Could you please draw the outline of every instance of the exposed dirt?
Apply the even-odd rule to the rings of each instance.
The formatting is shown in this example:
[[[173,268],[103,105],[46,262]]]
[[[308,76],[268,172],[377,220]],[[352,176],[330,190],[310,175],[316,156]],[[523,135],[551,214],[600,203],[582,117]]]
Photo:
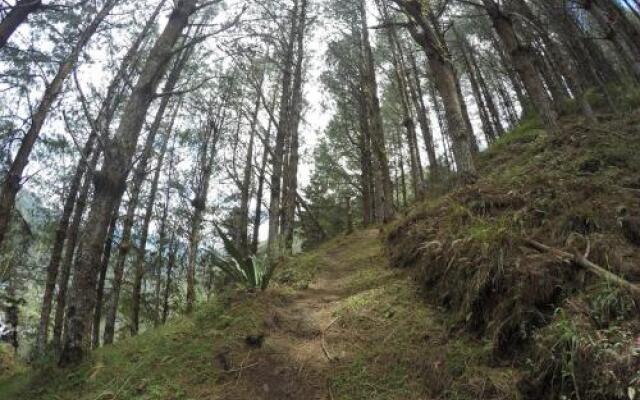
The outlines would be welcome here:
[[[297,291],[292,294],[273,302],[272,308],[264,323],[264,331],[256,333],[265,337],[264,345],[257,349],[247,348],[243,357],[236,355],[228,367],[228,376],[221,384],[221,399],[294,399],[298,400],[329,399],[335,398],[328,384],[333,365],[346,355],[343,349],[340,354],[334,354],[328,343],[335,343],[335,338],[331,328],[336,328],[337,319],[334,315],[341,304],[355,292],[347,286],[348,276],[357,271],[357,266],[348,262],[353,251],[352,243],[346,242],[320,257],[320,273],[307,289]],[[377,241],[378,233],[375,229],[356,233],[351,239],[357,242]],[[269,292],[265,296],[265,301],[270,301]]]

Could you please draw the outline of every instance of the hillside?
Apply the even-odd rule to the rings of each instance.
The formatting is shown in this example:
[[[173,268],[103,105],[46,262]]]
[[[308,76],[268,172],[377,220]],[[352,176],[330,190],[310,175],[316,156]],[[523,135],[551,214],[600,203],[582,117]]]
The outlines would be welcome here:
[[[0,398],[5,399],[395,399],[509,399],[528,398],[633,399],[640,365],[637,355],[639,325],[636,300],[623,289],[573,265],[526,246],[525,237],[568,251],[588,252],[588,258],[630,282],[640,281],[637,246],[624,237],[618,223],[622,205],[630,216],[639,215],[640,115],[635,114],[591,127],[571,119],[564,124],[562,136],[552,137],[528,120],[480,156],[482,178],[477,183],[426,201],[389,226],[335,238],[316,250],[287,260],[277,271],[275,288],[252,294],[240,290],[224,293],[190,318],[179,318],[164,327],[95,351],[90,360],[70,371],[42,365],[36,372],[13,374],[0,381]]]
[[[90,360],[77,369],[66,371],[49,367],[37,373],[11,377],[0,383],[1,398],[56,399],[415,399],[424,399],[426,395],[476,399],[483,391],[504,399],[513,397],[513,371],[507,368],[492,367],[487,364],[489,354],[483,344],[465,336],[451,337],[441,323],[437,313],[418,297],[415,283],[409,275],[398,269],[389,269],[383,256],[377,230],[369,230],[333,240],[314,252],[292,259],[280,272],[278,279],[282,283],[264,293],[234,293],[210,304],[193,318],[176,320],[166,327],[98,350]],[[247,344],[247,337],[265,335],[261,346]]]
[[[619,285],[552,254],[539,251],[532,244],[538,243],[584,257],[631,283],[640,281],[640,244],[634,235],[640,213],[640,157],[640,113],[636,111],[623,118],[602,115],[603,123],[596,125],[583,123],[572,117],[563,121],[561,135],[553,136],[539,128],[534,120],[526,121],[483,154],[479,160],[481,178],[476,184],[463,187],[419,205],[388,229],[386,243],[392,266],[415,267],[426,296],[446,313],[450,330],[472,334],[488,344],[494,364],[515,366],[524,374],[517,387],[526,398],[539,399],[566,398],[589,399],[633,399],[639,383],[640,321],[638,317],[637,299]]]

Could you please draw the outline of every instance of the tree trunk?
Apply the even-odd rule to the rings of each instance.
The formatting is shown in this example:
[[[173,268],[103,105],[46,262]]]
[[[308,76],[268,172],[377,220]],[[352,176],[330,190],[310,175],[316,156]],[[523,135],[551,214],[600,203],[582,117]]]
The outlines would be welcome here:
[[[290,254],[293,250],[293,245],[295,222],[296,196],[298,187],[297,175],[298,175],[299,151],[299,127],[301,118],[303,101],[304,65],[304,41],[307,24],[307,0],[301,0],[301,8],[299,18],[297,36],[297,51],[293,85],[292,90],[292,98],[290,124],[290,147],[287,176],[288,180],[285,184],[287,189],[283,197],[283,203],[284,212],[283,219],[284,223],[282,232],[285,251]]]
[[[370,144],[370,140],[366,132],[361,128],[359,134],[360,165],[361,167],[361,188],[362,194],[363,224],[365,227],[370,225],[375,219],[373,213],[374,209],[373,202],[374,192],[373,194],[372,168]]]
[[[515,69],[512,62],[510,62],[504,51],[504,47],[500,41],[496,37],[492,29],[489,33],[494,48],[498,54],[501,63],[505,70],[507,76],[516,95],[517,100],[520,104],[522,109],[525,110],[529,107],[529,101],[524,94],[524,89]]]
[[[31,117],[31,124],[23,138],[19,149],[0,187],[0,244],[2,244],[10,222],[10,215],[15,203],[16,196],[21,187],[22,175],[29,161],[29,157],[52,106],[60,94],[67,78],[77,63],[80,54],[99,26],[119,0],[108,0],[90,24],[82,31],[78,40],[71,52],[62,62],[54,78],[47,86],[40,102]]]
[[[620,28],[622,24],[618,23],[612,24],[610,21],[610,17],[604,9],[597,5],[593,5],[588,8],[591,14],[603,30],[607,38],[613,45],[628,73],[636,82],[640,83],[640,50],[635,45],[625,34]],[[625,18],[616,19],[617,23]]]
[[[42,6],[42,0],[18,0],[5,17],[0,24],[0,49],[5,46],[11,36],[20,25],[27,21],[29,15],[39,10]]]
[[[197,253],[200,240],[201,227],[206,207],[213,164],[217,149],[216,148],[219,137],[219,126],[222,126],[224,117],[219,121],[216,120],[212,110],[209,110],[208,120],[206,131],[203,136],[204,140],[201,144],[200,155],[200,175],[198,185],[194,190],[194,199],[192,200],[193,212],[191,222],[191,229],[189,237],[189,246],[187,270],[187,282],[186,303],[185,312],[188,314],[192,313],[196,299],[196,294],[195,290],[196,282],[196,271]],[[220,111],[225,109],[231,90],[229,90],[220,104]]]
[[[161,311],[162,301],[161,297],[162,275],[163,254],[167,245],[166,241],[167,237],[167,228],[169,213],[169,209],[171,197],[171,178],[169,177],[164,190],[164,200],[163,209],[158,237],[158,247],[154,264],[156,273],[155,291],[155,303],[154,326],[159,326],[161,322]],[[175,145],[175,135],[174,137],[174,142],[172,145],[169,155],[169,163],[168,170],[170,174],[174,167]]]
[[[46,270],[46,278],[42,304],[40,314],[40,320],[36,342],[36,353],[40,356],[44,354],[45,347],[48,339],[48,333],[54,290],[58,276],[59,268],[65,241],[68,231],[73,211],[81,184],[87,168],[87,159],[94,150],[94,144],[97,137],[97,131],[92,131],[81,153],[79,162],[71,182],[63,208],[63,212],[56,229],[50,260]]]
[[[146,245],[149,232],[149,228],[153,213],[160,177],[165,156],[177,114],[180,108],[180,101],[178,101],[173,114],[166,128],[161,148],[159,153],[156,167],[152,181],[149,193],[142,224],[139,244],[137,248],[137,256],[133,266],[134,276],[132,294],[131,333],[133,337],[138,334],[139,330],[140,310],[142,283],[145,272],[145,265]],[[151,129],[159,130],[160,126],[152,126]],[[163,119],[160,116],[159,120]]]
[[[175,234],[173,234],[169,246],[169,257],[167,267],[166,283],[165,287],[164,296],[162,316],[162,324],[166,323],[170,309],[169,302],[169,298],[171,290],[172,280],[172,274],[175,264],[176,260],[177,244],[175,241]]]
[[[416,200],[422,200],[424,196],[424,179],[417,140],[417,136],[410,105],[410,101],[407,86],[409,84],[408,79],[403,52],[394,26],[390,25],[386,30],[392,55],[392,61],[395,79],[400,98],[400,103],[403,115],[403,125],[406,130],[407,142],[409,146],[410,158],[410,167],[413,189]],[[385,21],[389,20],[387,9],[382,2],[376,1],[379,11]]]
[[[74,274],[72,298],[68,308],[68,327],[61,361],[62,365],[77,363],[82,360],[89,346],[91,315],[95,305],[95,296],[96,271],[105,239],[111,211],[119,201],[126,187],[126,182],[137,141],[149,107],[159,83],[162,78],[173,55],[172,50],[188,23],[190,15],[196,11],[196,0],[181,0],[176,5],[168,20],[166,27],[151,50],[140,75],[123,110],[119,126],[109,149],[105,149],[105,158],[102,170],[96,174],[94,185],[95,193],[88,219],[87,229],[83,238],[83,251],[78,255],[79,261],[77,269]]]
[[[259,109],[260,111],[262,97],[259,94],[256,98],[256,102],[251,116],[250,135],[245,162],[241,189],[240,204],[240,214],[238,223],[239,241],[238,246],[244,256],[248,256],[250,252],[248,239],[249,217],[249,204],[252,184],[253,170],[253,158],[255,137],[257,128]],[[262,90],[265,74],[265,70],[261,71],[260,85],[260,90]]]
[[[544,124],[551,133],[558,133],[560,128],[557,122],[557,116],[551,105],[543,82],[538,71],[535,66],[535,55],[530,43],[520,43],[515,31],[511,17],[505,14],[500,10],[500,6],[493,0],[483,0],[493,24],[494,27],[506,49],[516,70],[524,84],[525,88]]]
[[[429,162],[430,170],[432,179],[437,182],[439,179],[439,167],[429,120],[429,112],[424,101],[424,96],[421,84],[418,70],[414,54],[413,54],[411,50],[407,52],[412,72],[413,82],[409,78],[409,83],[410,93],[418,114],[418,119],[421,129]]]
[[[446,42],[441,40],[441,36],[424,14],[421,3],[393,0],[398,3],[419,27],[420,31],[413,25],[409,26],[409,30],[413,38],[424,50],[439,93],[443,101],[449,134],[452,140],[452,147],[458,172],[463,182],[471,182],[476,180],[477,174],[472,156],[471,135],[463,110],[463,100],[460,95],[458,81]],[[428,17],[433,21],[436,17]]]
[[[149,160],[152,155],[155,139],[171,99],[170,95],[165,95],[162,99],[148,133],[138,162],[135,168],[131,184],[130,196],[126,214],[123,224],[123,232],[113,276],[111,300],[107,313],[104,332],[104,343],[109,344],[113,343],[122,282],[127,259],[132,246],[131,236],[135,218],[135,211],[138,206],[140,193],[148,172],[147,168]],[[175,88],[182,72],[191,53],[190,48],[181,54],[175,62],[168,76],[163,89],[163,93],[171,93]]]
[[[68,228],[66,235],[66,249],[62,260],[60,274],[58,281],[58,292],[56,296],[56,308],[54,317],[53,340],[53,348],[57,354],[61,351],[62,335],[64,325],[67,300],[68,285],[74,261],[74,256],[84,213],[89,195],[94,173],[101,153],[96,150],[91,157],[86,170],[82,187],[75,205],[71,224]]]
[[[537,31],[554,65],[564,76],[569,84],[577,101],[581,108],[583,113],[587,120],[593,123],[597,122],[594,112],[588,100],[586,95],[584,74],[578,72],[575,57],[565,57],[562,53],[559,45],[554,42],[545,27]],[[531,23],[538,27],[543,27],[542,21],[537,17],[524,0],[517,0],[518,6],[523,13]]]
[[[258,180],[258,186],[256,194],[256,205],[253,224],[252,245],[252,254],[257,254],[259,243],[259,235],[262,218],[262,201],[264,189],[265,178],[267,162],[268,162],[269,156],[267,149],[265,148],[263,152],[261,165]],[[269,127],[267,130],[267,135],[271,130],[271,121],[269,121]],[[268,142],[268,137],[266,139]]]
[[[283,158],[285,147],[285,140],[290,131],[291,101],[295,39],[297,31],[299,0],[294,0],[293,8],[290,13],[291,25],[284,56],[282,70],[282,82],[278,123],[275,144],[272,159],[272,169],[270,191],[268,253],[270,258],[273,260],[278,257],[280,247],[281,235],[279,230],[280,224],[280,216],[283,164]]]
[[[363,62],[362,69],[362,88],[365,95],[369,124],[373,154],[377,168],[377,178],[378,182],[376,186],[380,189],[377,193],[380,203],[380,207],[382,222],[387,223],[393,219],[395,212],[393,202],[393,188],[389,168],[389,162],[385,142],[385,138],[378,94],[378,87],[372,50],[369,37],[366,8],[366,1],[360,0],[359,4],[361,40],[360,44]]]
[[[472,68],[475,72],[475,76],[483,94],[485,99],[488,112],[491,117],[495,131],[496,136],[501,136],[504,134],[504,130],[498,109],[484,77],[482,71],[477,63],[474,52],[469,48],[467,48],[467,55],[471,63]]]
[[[100,347],[100,330],[102,318],[102,314],[105,282],[111,254],[114,234],[118,217],[117,214],[117,210],[114,210],[114,214],[112,218],[104,248],[101,264],[100,272],[97,289],[96,301],[96,305],[94,313],[93,332],[93,337],[92,346],[94,349]]]
[[[481,90],[469,57],[469,47],[466,39],[454,26],[454,29],[459,45],[463,60],[469,79],[479,112],[481,122],[486,140],[489,144],[495,141],[497,136],[493,128],[485,102],[483,98]]]

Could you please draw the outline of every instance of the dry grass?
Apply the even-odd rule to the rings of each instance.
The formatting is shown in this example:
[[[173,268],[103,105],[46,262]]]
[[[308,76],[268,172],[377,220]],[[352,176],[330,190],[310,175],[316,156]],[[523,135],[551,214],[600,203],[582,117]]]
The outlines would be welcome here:
[[[539,254],[525,247],[522,238],[531,237],[546,244],[567,250],[584,252],[588,243],[591,248],[589,259],[632,281],[640,279],[640,250],[623,237],[616,223],[616,208],[624,205],[632,215],[640,215],[639,191],[640,155],[640,112],[621,119],[611,119],[598,126],[586,126],[572,119],[565,120],[563,133],[556,137],[549,136],[531,121],[506,136],[479,158],[481,178],[476,184],[460,188],[443,197],[432,199],[420,205],[406,218],[396,223],[387,233],[387,251],[395,266],[417,268],[426,296],[449,312],[451,329],[468,331],[491,342],[492,356],[498,362],[514,362],[527,374],[521,385],[532,398],[555,398],[561,394],[589,399],[602,398],[595,395],[598,391],[579,382],[593,381],[607,395],[626,392],[628,386],[637,385],[632,372],[623,370],[638,363],[636,357],[630,354],[629,338],[638,337],[634,322],[638,312],[628,313],[620,320],[609,320],[606,327],[596,323],[598,310],[589,311],[586,325],[574,322],[584,317],[566,305],[586,295],[590,299],[603,295],[602,282],[571,265],[564,264],[552,256]],[[607,328],[623,331],[628,339],[621,340],[606,353],[615,352],[619,360],[618,367],[608,363],[616,378],[611,381],[596,380],[600,371],[592,366],[593,358],[576,359],[575,380],[564,379],[562,385],[550,385],[564,377],[563,368],[549,369],[547,360],[564,356],[560,345],[555,353],[549,351],[548,341],[560,340],[558,330],[543,328],[558,323],[582,326],[579,336],[586,342],[593,338],[603,348],[609,345],[597,340]],[[608,312],[624,307],[636,309],[634,299],[625,302],[611,303]]]

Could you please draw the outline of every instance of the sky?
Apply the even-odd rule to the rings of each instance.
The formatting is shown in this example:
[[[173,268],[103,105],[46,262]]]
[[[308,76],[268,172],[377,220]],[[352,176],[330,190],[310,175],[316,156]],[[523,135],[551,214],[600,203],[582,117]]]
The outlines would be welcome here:
[[[307,105],[305,109],[300,133],[303,155],[299,169],[299,180],[301,188],[307,185],[313,170],[313,151],[331,118],[332,110],[326,106],[330,103],[320,81],[321,74],[331,66],[326,65],[324,55],[327,49],[328,40],[336,34],[332,24],[322,13],[322,0],[316,0],[317,19],[309,31],[306,46],[308,56],[304,94]],[[88,52],[93,62],[84,64],[78,71],[79,80],[84,92],[88,94],[94,91],[103,93],[113,72],[105,68],[110,57],[106,44],[97,40],[93,40]],[[46,182],[47,175],[53,175],[49,165],[35,155],[26,174],[33,174]],[[71,139],[63,122],[58,119],[49,119],[43,135],[55,133],[66,135],[70,143],[80,138]],[[237,0],[228,0],[226,10],[221,13],[211,22],[216,23],[230,19],[245,2]],[[45,196],[45,202],[55,209],[60,203],[60,197],[63,192],[63,182],[55,182],[49,190],[54,196]],[[62,155],[56,161],[67,167],[72,168],[77,159],[77,154]],[[27,25],[20,29],[16,37],[28,38],[32,33]],[[368,4],[369,20],[372,25],[377,15],[372,4]],[[214,197],[221,197],[229,189],[213,187],[212,192]],[[469,104],[475,126],[479,126],[475,104]],[[55,45],[46,41],[38,44],[42,50],[48,51]],[[167,20],[168,11],[161,15],[158,26],[163,27]],[[64,102],[77,102],[77,93],[68,95]],[[32,98],[37,99],[41,90],[41,85],[33,89]],[[437,127],[435,115],[431,114],[432,127]],[[142,26],[145,17],[139,14],[137,18]],[[123,45],[132,39],[123,36],[121,40]],[[216,37],[208,40],[215,46]],[[118,16],[111,16],[110,21],[116,21]],[[267,235],[262,228],[261,237]],[[436,131],[436,143],[440,141]],[[158,4],[151,0],[149,4]],[[426,160],[425,153],[422,160]]]

